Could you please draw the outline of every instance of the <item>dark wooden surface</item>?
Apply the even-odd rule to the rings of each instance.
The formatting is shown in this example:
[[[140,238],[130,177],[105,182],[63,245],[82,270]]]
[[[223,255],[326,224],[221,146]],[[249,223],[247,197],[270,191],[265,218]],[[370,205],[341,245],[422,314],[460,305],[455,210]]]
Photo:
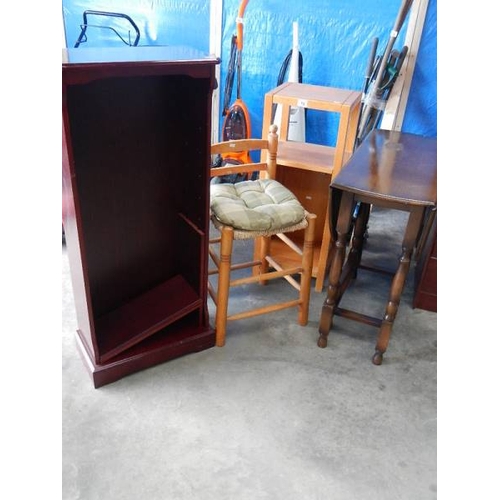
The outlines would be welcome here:
[[[434,312],[437,312],[437,218],[434,218],[432,226],[426,240],[421,254],[415,268],[414,283],[414,292],[413,307],[416,308]]]
[[[437,171],[436,166],[437,144],[436,139],[407,133],[379,130],[375,130],[362,144],[357,150],[346,166],[332,182],[332,186],[349,192],[361,195],[366,194],[377,201],[390,200],[407,204],[417,205],[432,206],[436,204],[437,196]]]
[[[219,60],[208,57],[193,58],[192,50],[148,47],[103,50],[69,49],[63,53],[62,77],[63,87],[63,198],[66,204],[63,219],[77,312],[79,345],[85,349],[96,386],[108,383],[147,365],[214,345],[214,332],[209,324],[206,301],[209,190],[211,97],[215,84],[214,69]]]
[[[330,216],[332,239],[332,254],[327,295],[324,302],[320,319],[318,347],[326,347],[334,315],[340,316],[379,328],[373,363],[380,365],[387,348],[414,251],[423,227],[425,213],[436,208],[437,152],[436,139],[398,132],[375,130],[369,134],[331,185]],[[358,269],[361,265],[363,245],[365,237],[371,205],[410,212],[404,234],[397,269],[393,277],[383,318],[378,318],[341,308],[340,302],[351,281],[356,278]],[[358,212],[353,226],[353,213],[357,205]]]

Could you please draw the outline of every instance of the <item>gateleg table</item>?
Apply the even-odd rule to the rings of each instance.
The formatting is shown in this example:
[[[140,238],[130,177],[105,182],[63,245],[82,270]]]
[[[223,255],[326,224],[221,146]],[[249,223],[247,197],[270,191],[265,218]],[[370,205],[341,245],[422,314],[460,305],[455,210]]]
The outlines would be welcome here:
[[[424,228],[436,215],[437,205],[437,139],[396,131],[374,130],[366,138],[330,185],[330,205],[331,253],[328,289],[320,317],[318,347],[325,348],[335,315],[378,327],[378,336],[372,362],[380,366],[387,348],[412,258],[421,236],[427,234]],[[402,243],[402,250],[392,282],[383,318],[377,318],[339,307],[342,296],[355,276],[360,265],[371,206],[407,211],[409,215]]]

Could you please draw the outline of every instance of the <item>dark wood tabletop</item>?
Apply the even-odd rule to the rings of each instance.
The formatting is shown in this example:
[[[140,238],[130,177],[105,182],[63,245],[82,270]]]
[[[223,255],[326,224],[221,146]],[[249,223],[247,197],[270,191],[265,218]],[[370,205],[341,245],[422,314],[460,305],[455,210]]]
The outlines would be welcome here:
[[[334,180],[330,186],[361,195],[366,194],[373,198],[392,200],[413,205],[436,205],[437,197],[437,139],[413,134],[378,129],[371,132],[356,151],[350,160]]]

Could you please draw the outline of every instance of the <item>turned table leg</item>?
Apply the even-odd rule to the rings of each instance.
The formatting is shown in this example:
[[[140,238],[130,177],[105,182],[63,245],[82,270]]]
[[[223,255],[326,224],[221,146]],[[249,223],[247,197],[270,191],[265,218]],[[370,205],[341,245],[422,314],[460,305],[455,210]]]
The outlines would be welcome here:
[[[360,203],[354,226],[351,244],[351,248],[347,260],[349,267],[351,270],[353,279],[357,278],[357,270],[361,260],[363,248],[365,242],[367,225],[371,208],[371,205],[366,203]]]
[[[329,274],[329,281],[326,299],[323,304],[319,325],[319,337],[317,343],[319,347],[323,348],[327,346],[327,338],[332,325],[333,315],[341,297],[341,275],[346,253],[346,247],[350,229],[353,204],[353,195],[348,193],[343,193],[339,191],[333,196],[341,197],[337,223],[332,219],[332,238],[336,238],[333,244],[333,256]],[[333,200],[332,205],[338,202],[338,198]]]
[[[383,355],[386,351],[388,346],[393,325],[399,306],[401,296],[410,266],[411,258],[422,221],[423,209],[418,208],[410,212],[402,246],[402,252],[399,261],[399,265],[392,281],[389,297],[386,307],[384,316],[380,327],[375,350],[372,360],[373,364],[378,365],[382,364],[383,359]]]

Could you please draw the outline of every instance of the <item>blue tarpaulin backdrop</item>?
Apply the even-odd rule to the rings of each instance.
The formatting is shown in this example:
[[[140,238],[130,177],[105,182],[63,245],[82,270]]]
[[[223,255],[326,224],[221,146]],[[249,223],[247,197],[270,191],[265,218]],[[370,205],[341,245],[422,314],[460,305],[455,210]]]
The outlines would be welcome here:
[[[401,0],[386,0],[380,3],[369,0],[316,0],[310,3],[299,0],[250,0],[244,14],[244,44],[242,62],[242,97],[250,111],[253,137],[261,135],[264,94],[276,86],[281,64],[292,46],[292,25],[297,20],[299,27],[299,44],[303,59],[303,82],[313,84],[358,90],[362,90],[367,62],[373,37],[379,37],[378,53],[382,54],[401,4]],[[90,10],[118,12],[130,16],[141,30],[139,45],[186,45],[208,53],[210,30],[210,1],[194,0],[177,1],[173,0],[62,0],[67,46],[72,48],[79,37],[83,11]],[[408,132],[431,136],[437,136],[437,23],[436,0],[430,0],[429,4],[402,130]],[[222,100],[232,36],[236,29],[236,19],[241,0],[223,0],[221,72],[220,87]],[[336,118],[320,111],[307,114],[306,137],[308,141],[334,146]],[[84,46],[103,46],[124,45],[111,30],[89,28]],[[126,36],[130,27],[119,18],[107,23]],[[395,44],[397,50],[403,46],[408,18]],[[233,91],[233,101],[236,97],[236,84]]]
[[[63,0],[62,3],[66,34],[66,42],[68,47],[73,47],[80,33],[80,26],[83,20],[83,12],[87,10],[114,12],[125,14],[131,17],[137,25],[141,33],[139,45],[183,45],[190,46],[204,52],[208,52],[209,44],[210,1],[194,0],[149,0]],[[89,28],[87,32],[87,42],[81,46],[97,47],[118,46],[123,46],[123,42],[109,29]],[[97,16],[89,16],[89,23],[114,27],[121,34],[127,34],[130,26],[126,21],[115,19],[108,19]],[[132,28],[132,39],[134,33]]]

